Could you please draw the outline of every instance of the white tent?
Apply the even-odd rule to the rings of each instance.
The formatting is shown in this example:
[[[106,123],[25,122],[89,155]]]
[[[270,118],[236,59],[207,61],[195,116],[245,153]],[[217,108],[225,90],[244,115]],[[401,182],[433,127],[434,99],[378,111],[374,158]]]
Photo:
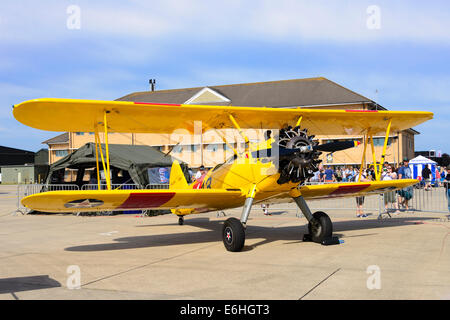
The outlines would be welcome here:
[[[418,177],[422,178],[422,169],[427,165],[429,165],[429,167],[432,173],[432,180],[436,179],[435,178],[436,164],[438,164],[434,161],[427,158],[423,156],[420,155],[415,158],[414,158],[409,161],[409,165],[414,179],[417,179]]]

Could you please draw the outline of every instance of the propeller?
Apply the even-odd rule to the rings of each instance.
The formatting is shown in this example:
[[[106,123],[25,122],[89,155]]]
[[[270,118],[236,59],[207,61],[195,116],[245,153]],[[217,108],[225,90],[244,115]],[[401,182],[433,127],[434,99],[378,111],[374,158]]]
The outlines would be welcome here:
[[[301,183],[314,175],[314,172],[318,170],[318,164],[322,161],[318,158],[322,152],[334,152],[343,150],[354,147],[361,143],[358,141],[337,141],[319,145],[314,139],[314,135],[308,135],[307,129],[302,129],[298,126],[293,128],[289,126],[280,130],[279,136],[269,149],[263,149],[252,152],[253,158],[273,157],[277,155],[271,150],[278,151],[278,168],[280,176],[277,182],[283,184],[288,182]]]
[[[355,147],[361,144],[361,142],[354,140],[348,141],[340,141],[332,142],[324,144],[312,146],[312,145],[301,146],[300,148],[289,148],[278,146],[279,150],[279,156],[287,156],[292,155],[296,153],[307,153],[313,151],[330,152],[330,153],[338,151],[344,150]],[[252,157],[258,158],[261,156],[271,157],[271,149],[263,149],[252,152]],[[273,145],[272,148],[276,146]]]

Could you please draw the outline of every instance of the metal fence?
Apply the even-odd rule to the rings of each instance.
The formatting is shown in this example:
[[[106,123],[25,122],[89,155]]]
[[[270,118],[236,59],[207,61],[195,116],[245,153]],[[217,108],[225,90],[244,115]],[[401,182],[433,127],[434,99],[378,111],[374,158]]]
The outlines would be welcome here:
[[[396,192],[395,194],[397,202],[392,203],[388,203],[388,209],[394,211],[398,209],[403,210],[409,209],[411,211],[421,211],[441,213],[448,213],[450,210],[450,197],[448,183],[437,186],[434,186],[428,189],[424,188],[420,183],[409,189],[412,196],[412,198],[407,200],[402,196],[401,192]]]
[[[78,185],[72,184],[53,184],[49,185],[45,184],[19,184],[17,187],[17,208],[16,212],[18,213],[27,214],[30,210],[22,205],[21,201],[24,197],[38,193],[50,191],[76,190],[80,190],[79,189]]]
[[[141,189],[139,185],[133,184],[111,184],[111,190],[120,190]],[[99,188],[98,184],[84,184],[83,186],[82,184],[81,190],[98,190]],[[100,190],[107,190],[108,188],[107,184],[102,184],[104,183],[100,184]]]

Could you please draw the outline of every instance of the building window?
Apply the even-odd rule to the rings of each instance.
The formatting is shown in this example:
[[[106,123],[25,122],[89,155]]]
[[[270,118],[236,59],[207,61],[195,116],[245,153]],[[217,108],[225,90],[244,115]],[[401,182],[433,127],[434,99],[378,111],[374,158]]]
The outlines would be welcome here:
[[[384,146],[385,138],[373,138],[374,146]],[[392,142],[392,138],[389,138],[388,141],[387,145],[390,146]]]
[[[199,145],[191,145],[191,152],[197,152],[199,149]]]
[[[210,144],[205,148],[210,152],[216,152],[218,151],[220,146],[222,145],[220,144]]]
[[[235,150],[236,149],[236,145],[234,143],[229,145],[228,144],[224,144],[223,147],[225,151],[229,151],[233,152],[233,149],[231,149],[232,146]]]
[[[75,134],[79,136],[84,135],[84,132],[75,132]]]
[[[55,156],[58,157],[63,157],[68,155],[68,151],[66,150],[55,150]]]
[[[175,145],[172,150],[172,153],[181,153],[183,151],[183,147],[179,145]]]

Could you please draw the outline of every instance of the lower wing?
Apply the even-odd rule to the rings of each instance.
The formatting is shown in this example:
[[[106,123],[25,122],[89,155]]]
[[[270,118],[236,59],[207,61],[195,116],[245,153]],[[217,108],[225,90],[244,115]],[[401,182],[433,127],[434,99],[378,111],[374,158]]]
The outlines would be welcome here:
[[[300,188],[300,192],[306,200],[333,198],[336,197],[346,197],[361,196],[373,194],[378,194],[396,190],[417,184],[419,180],[411,179],[404,179],[402,180],[374,181],[363,182],[337,183],[330,184],[310,185],[303,186]]]
[[[115,210],[113,211],[152,209],[158,210],[165,209],[173,209],[174,213],[182,215],[238,207],[242,206],[246,196],[238,189],[229,190],[225,189],[185,189],[143,190],[114,190],[110,191],[104,190],[78,191],[52,191],[35,194],[22,199],[22,204],[29,209],[45,212],[82,212]],[[306,200],[323,199],[339,197],[352,197],[383,193],[407,187],[415,184],[419,181],[412,179],[379,181],[372,182],[327,184],[302,186],[298,189]],[[284,192],[267,198],[257,197],[259,202],[284,202],[292,200],[288,193]]]
[[[408,187],[418,183],[418,180],[412,179],[405,179],[403,180],[377,181],[339,183],[321,184],[300,186],[299,190],[302,196],[307,200],[316,200],[343,197],[355,197],[376,194],[380,194]],[[290,202],[292,201],[292,197],[286,190],[285,192],[277,194],[273,192],[271,195],[265,198],[259,199],[254,203],[273,203],[271,204]]]
[[[189,189],[145,190],[114,190],[110,191],[104,190],[76,191],[53,191],[40,193],[28,196],[22,199],[22,204],[27,208],[38,211],[55,213],[62,212],[79,212],[116,210],[121,211],[125,210],[152,209],[190,209],[190,212],[202,212],[234,207],[242,205],[245,198],[240,190],[212,189]]]

